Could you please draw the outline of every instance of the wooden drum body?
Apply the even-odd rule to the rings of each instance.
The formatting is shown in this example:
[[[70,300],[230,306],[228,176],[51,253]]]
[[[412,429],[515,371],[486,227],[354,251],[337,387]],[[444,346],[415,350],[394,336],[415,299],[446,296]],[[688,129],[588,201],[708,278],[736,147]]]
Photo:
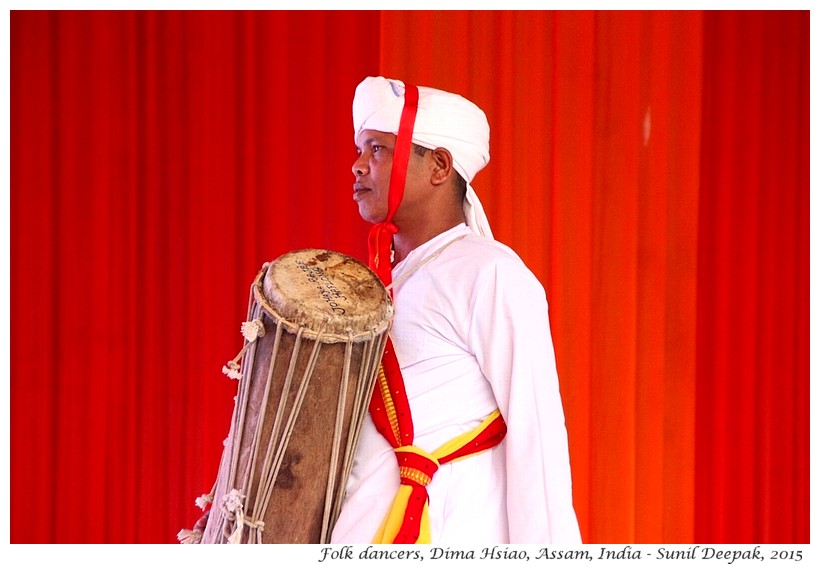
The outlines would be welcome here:
[[[339,512],[358,439],[385,344],[392,313],[391,297],[373,272],[351,257],[324,250],[307,250],[288,253],[262,268],[252,286],[248,321],[242,325],[246,341],[240,370],[233,373],[240,379],[231,426],[220,465],[210,516],[201,541],[205,543],[327,543]]]

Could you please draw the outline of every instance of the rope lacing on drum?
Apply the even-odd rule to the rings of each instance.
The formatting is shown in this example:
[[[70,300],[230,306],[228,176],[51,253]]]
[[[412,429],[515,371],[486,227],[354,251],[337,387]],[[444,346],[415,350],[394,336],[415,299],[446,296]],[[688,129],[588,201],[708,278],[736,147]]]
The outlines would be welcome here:
[[[212,508],[206,531],[201,536],[195,531],[180,531],[180,542],[200,542],[198,536],[206,542],[253,543],[263,542],[262,534],[280,468],[317,363],[322,345],[344,341],[346,345],[342,379],[337,402],[343,407],[350,399],[347,393],[352,361],[356,356],[353,343],[363,343],[359,375],[356,380],[354,409],[347,438],[342,432],[345,426],[338,415],[334,425],[330,468],[341,467],[340,475],[330,474],[327,479],[320,543],[329,542],[332,529],[340,510],[346,480],[352,469],[354,454],[362,422],[367,413],[367,402],[373,387],[376,372],[387,337],[387,321],[360,334],[347,330],[346,334],[327,333],[325,324],[310,328],[287,321],[275,311],[265,307],[260,282],[265,273],[267,263],[251,287],[248,315],[249,322],[242,324],[242,333],[247,341],[238,355],[223,367],[223,372],[239,379],[231,430],[224,442],[223,460],[215,489],[221,499],[218,511]],[[273,428],[263,437],[257,436],[262,428],[261,422],[256,430],[245,428],[251,382],[256,380],[256,347],[265,330],[263,319],[271,332],[272,350],[265,349],[266,358],[271,359],[261,405],[267,405],[271,385],[292,392],[282,394],[277,406],[271,405],[270,415],[274,417]],[[283,382],[276,381],[273,377],[281,337],[286,331],[295,337]],[[245,436],[246,430],[249,434],[250,462],[250,468],[244,475],[239,472],[241,447],[247,443]],[[300,344],[314,341],[308,353],[307,366],[297,366]],[[257,476],[259,483],[251,483],[251,478]],[[345,411],[337,406],[337,415]]]
[[[246,341],[240,352],[222,368],[222,373],[233,379],[241,379],[240,362],[244,356],[249,346],[255,342],[259,338],[264,337],[265,333],[264,322],[259,318],[249,321],[241,323],[241,332]]]
[[[241,543],[242,532],[245,526],[257,530],[261,533],[264,529],[264,522],[256,520],[252,518],[246,518],[244,511],[244,505],[243,500],[246,496],[236,489],[233,489],[224,496],[220,504],[220,508],[225,516],[226,520],[224,532],[228,539],[228,544],[236,544]],[[233,531],[230,531],[231,524],[233,524]]]

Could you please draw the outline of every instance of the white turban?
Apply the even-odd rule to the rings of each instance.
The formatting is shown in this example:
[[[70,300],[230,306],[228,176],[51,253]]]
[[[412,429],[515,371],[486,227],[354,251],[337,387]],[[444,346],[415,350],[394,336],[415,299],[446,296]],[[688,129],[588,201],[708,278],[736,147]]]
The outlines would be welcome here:
[[[493,239],[492,233],[481,203],[470,183],[477,172],[489,162],[489,126],[484,112],[473,103],[459,95],[432,88],[419,86],[419,101],[412,138],[412,142],[429,149],[444,148],[451,153],[455,170],[467,181],[467,191],[464,203],[464,211],[468,226],[477,234]],[[362,130],[367,129],[397,134],[404,105],[404,82],[380,77],[367,77],[357,86],[353,102],[354,139]]]

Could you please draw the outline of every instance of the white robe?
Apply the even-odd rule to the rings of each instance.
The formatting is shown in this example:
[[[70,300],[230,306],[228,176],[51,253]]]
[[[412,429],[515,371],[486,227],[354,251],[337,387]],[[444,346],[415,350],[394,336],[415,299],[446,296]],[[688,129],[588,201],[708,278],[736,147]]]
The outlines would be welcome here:
[[[410,400],[416,444],[430,453],[445,442],[477,426],[494,408],[499,407],[509,429],[505,440],[493,449],[440,467],[428,488],[432,543],[438,544],[553,543],[581,543],[580,534],[573,506],[567,438],[543,287],[512,250],[496,241],[479,236],[462,223],[412,251],[393,271],[395,314],[391,335]],[[395,454],[368,417],[365,422],[342,511],[332,535],[333,543],[371,543],[400,485]],[[416,270],[419,264],[446,244],[462,236],[437,256]]]

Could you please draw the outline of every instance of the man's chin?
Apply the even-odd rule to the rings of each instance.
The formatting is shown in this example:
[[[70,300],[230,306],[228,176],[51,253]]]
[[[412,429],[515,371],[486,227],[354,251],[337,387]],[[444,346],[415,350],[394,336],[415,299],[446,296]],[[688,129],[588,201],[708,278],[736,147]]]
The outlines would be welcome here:
[[[367,209],[363,209],[361,205],[359,208],[359,213],[361,218],[368,223],[375,224],[383,222],[386,218],[386,214],[379,214],[375,213]]]

